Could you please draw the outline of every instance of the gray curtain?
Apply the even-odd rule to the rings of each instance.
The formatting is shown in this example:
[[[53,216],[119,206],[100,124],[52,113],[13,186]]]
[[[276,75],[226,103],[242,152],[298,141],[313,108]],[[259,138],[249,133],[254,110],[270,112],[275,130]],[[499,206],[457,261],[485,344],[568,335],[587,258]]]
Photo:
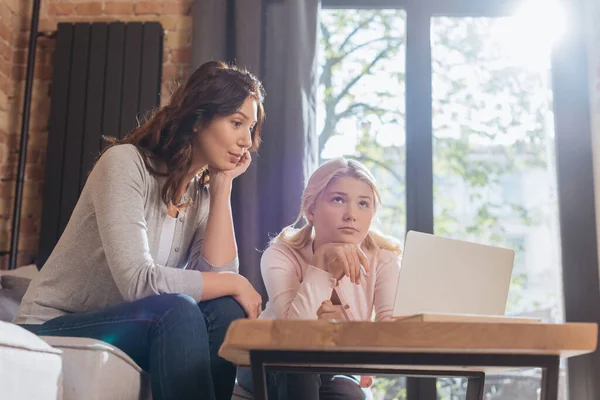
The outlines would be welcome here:
[[[266,90],[265,110],[267,117],[262,136],[263,142],[248,171],[236,180],[232,201],[241,272],[266,296],[260,273],[260,257],[270,238],[295,220],[299,210],[302,190],[318,159],[317,148],[316,113],[317,62],[316,55],[319,0],[195,0],[193,12],[192,68],[210,60],[228,60],[247,68],[262,80]]]

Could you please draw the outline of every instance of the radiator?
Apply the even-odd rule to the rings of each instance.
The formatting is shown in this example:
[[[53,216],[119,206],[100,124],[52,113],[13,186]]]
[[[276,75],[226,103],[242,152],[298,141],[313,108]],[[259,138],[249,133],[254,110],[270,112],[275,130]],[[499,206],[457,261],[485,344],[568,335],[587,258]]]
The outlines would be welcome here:
[[[102,135],[122,137],[137,125],[137,119],[160,104],[160,96],[163,38],[163,29],[158,22],[115,23],[62,23],[58,25],[54,67],[51,91],[51,104],[39,254],[37,263],[40,268],[46,261],[66,226],[90,171],[103,146]]]

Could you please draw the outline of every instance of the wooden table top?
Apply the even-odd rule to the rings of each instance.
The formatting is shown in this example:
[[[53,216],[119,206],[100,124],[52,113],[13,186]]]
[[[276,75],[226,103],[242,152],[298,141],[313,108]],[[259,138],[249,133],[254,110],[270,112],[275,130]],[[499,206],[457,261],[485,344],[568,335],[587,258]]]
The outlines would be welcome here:
[[[238,365],[249,365],[249,350],[339,351],[426,353],[522,354],[527,355],[557,355],[565,358],[593,352],[597,348],[598,326],[594,323],[537,324],[525,323],[453,322],[409,322],[393,321],[385,322],[268,320],[243,320],[235,320],[230,326],[223,344],[219,352],[220,356]]]

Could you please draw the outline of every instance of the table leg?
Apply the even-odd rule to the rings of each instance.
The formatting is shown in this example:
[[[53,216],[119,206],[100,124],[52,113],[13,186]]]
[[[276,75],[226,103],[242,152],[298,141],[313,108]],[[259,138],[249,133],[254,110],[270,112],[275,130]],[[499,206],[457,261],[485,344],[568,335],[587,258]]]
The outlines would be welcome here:
[[[559,357],[554,357],[542,370],[541,393],[541,400],[557,400],[558,398],[559,365],[560,361]]]
[[[433,378],[413,377],[407,376],[406,382],[406,386],[407,400],[437,400],[437,390],[436,385],[437,379]]]
[[[266,374],[265,370],[264,361],[261,352],[250,351],[250,364],[253,382],[253,392],[255,400],[268,400],[267,389]]]
[[[485,375],[484,373],[480,373],[473,377],[468,378],[467,391],[466,396],[466,400],[483,400],[484,396]]]

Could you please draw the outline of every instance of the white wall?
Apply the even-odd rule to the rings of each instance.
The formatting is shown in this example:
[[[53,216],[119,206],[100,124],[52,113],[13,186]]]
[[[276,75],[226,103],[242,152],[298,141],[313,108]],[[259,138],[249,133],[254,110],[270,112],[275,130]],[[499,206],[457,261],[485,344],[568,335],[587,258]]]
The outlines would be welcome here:
[[[600,2],[597,0],[585,0],[587,20],[588,56],[589,63],[590,107],[592,135],[592,141],[594,160],[594,177],[597,229],[599,258],[600,256],[600,26],[597,21],[600,21]]]

